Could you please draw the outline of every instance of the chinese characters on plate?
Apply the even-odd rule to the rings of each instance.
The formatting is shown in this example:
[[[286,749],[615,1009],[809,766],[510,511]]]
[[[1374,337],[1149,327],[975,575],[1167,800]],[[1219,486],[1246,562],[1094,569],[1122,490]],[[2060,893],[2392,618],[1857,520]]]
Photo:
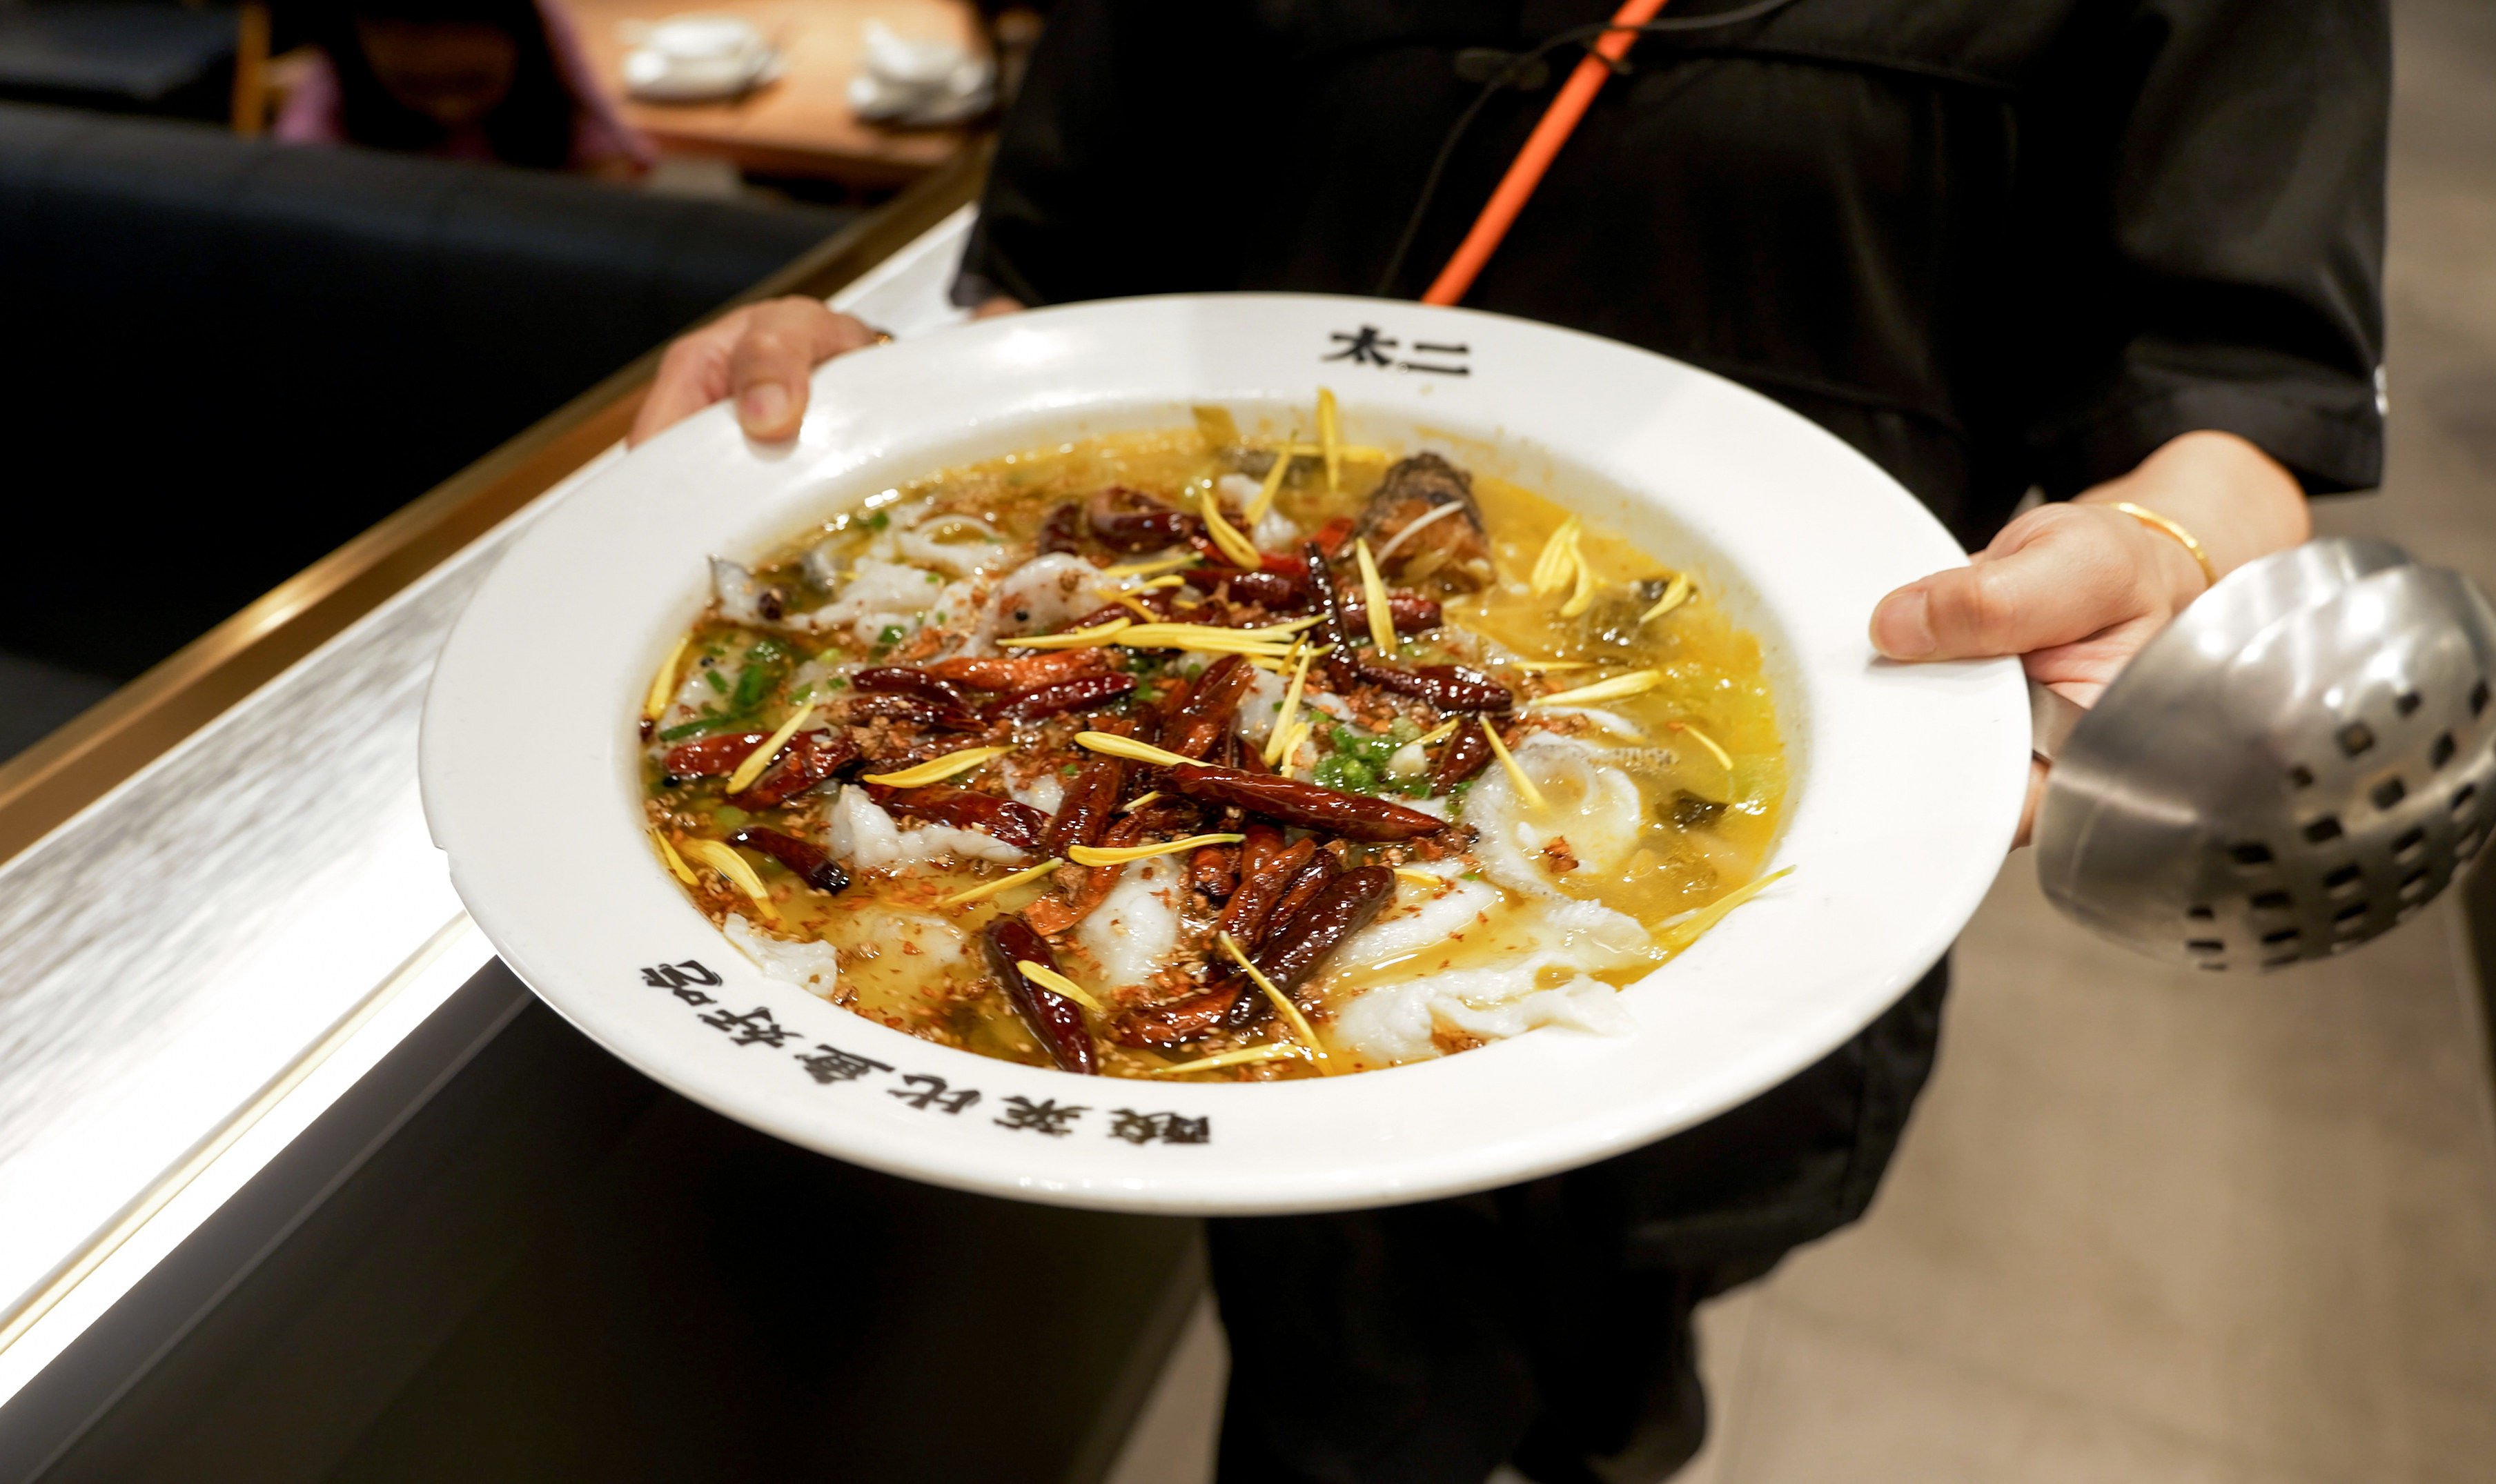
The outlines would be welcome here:
[[[898,1073],[894,1066],[821,1042],[792,1052],[799,1067],[818,1084],[826,1086],[894,1076],[901,1085],[885,1089],[887,1095],[916,1109],[957,1116],[983,1100],[981,1090],[952,1086],[945,1077],[921,1073]],[[666,990],[691,1007],[721,1006],[696,1017],[699,1023],[731,1036],[731,1045],[786,1049],[801,1033],[777,1022],[765,1005],[736,1014],[707,991],[722,986],[720,975],[697,959],[641,968],[641,983]],[[1191,1117],[1172,1111],[1147,1112],[1122,1106],[1106,1112],[1106,1136],[1139,1146],[1155,1143],[1184,1145],[1210,1143],[1210,1117]],[[1094,1107],[1016,1096],[1003,1098],[999,1116],[988,1121],[998,1128],[1054,1137],[1070,1137]]]
[[[1320,357],[1323,362],[1345,362],[1351,365],[1455,376],[1470,376],[1470,367],[1463,362],[1470,353],[1467,344],[1416,341],[1407,346],[1396,337],[1387,336],[1377,325],[1362,325],[1357,332],[1333,331],[1329,339],[1342,348]],[[1402,348],[1412,356],[1428,358],[1398,358],[1395,353]]]

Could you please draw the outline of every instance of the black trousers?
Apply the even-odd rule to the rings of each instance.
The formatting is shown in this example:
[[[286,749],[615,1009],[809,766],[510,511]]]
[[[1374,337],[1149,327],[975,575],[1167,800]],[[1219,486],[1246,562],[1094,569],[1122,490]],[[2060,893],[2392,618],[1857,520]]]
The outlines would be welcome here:
[[[1706,1420],[1690,1322],[1698,1302],[1767,1273],[1791,1249],[1854,1221],[1865,1211],[1932,1066],[1948,977],[1946,960],[1856,1037],[1794,1078],[1704,1125],[1583,1169],[1473,1196],[1380,1210],[1208,1222],[1213,1274],[1232,1361],[1220,1445],[1219,1484],[1477,1484],[1505,1461],[1543,1484],[1584,1484],[1599,1478],[1588,1460],[1612,1460],[1615,1476],[1660,1480],[1699,1450]]]

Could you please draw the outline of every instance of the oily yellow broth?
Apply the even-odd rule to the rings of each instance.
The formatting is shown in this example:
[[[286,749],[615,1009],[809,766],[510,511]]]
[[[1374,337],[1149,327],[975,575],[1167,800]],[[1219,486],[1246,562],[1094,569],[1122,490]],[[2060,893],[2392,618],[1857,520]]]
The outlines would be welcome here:
[[[1479,595],[1443,595],[1446,620],[1527,660],[1600,666],[1541,672],[1541,691],[1561,690],[1632,667],[1662,670],[1663,685],[1603,708],[1637,727],[1653,765],[1635,773],[1646,818],[1629,868],[1614,880],[1580,872],[1555,879],[1562,891],[1598,901],[1656,930],[1740,886],[1758,874],[1777,831],[1786,785],[1783,750],[1756,639],[1731,623],[1704,583],[1674,612],[1640,626],[1633,620],[1648,603],[1626,585],[1671,574],[1672,564],[1595,526],[1581,543],[1604,588],[1591,624],[1559,618],[1560,597],[1531,595],[1525,577],[1566,512],[1537,492],[1477,472],[1473,486],[1490,537],[1499,580]],[[976,936],[993,915],[1024,908],[1047,888],[1042,881],[952,908],[941,900],[1015,869],[987,862],[865,878],[836,897],[814,891],[773,861],[749,855],[770,893],[781,936],[820,939],[840,948],[839,1000],[860,1014],[914,1035],[1017,1062],[1045,1065],[1047,1058],[980,962]],[[811,528],[754,568],[812,603],[800,559],[828,537],[842,563],[874,538],[878,512],[929,498],[937,510],[983,513],[1011,540],[1030,540],[1052,504],[1119,482],[1190,508],[1227,468],[1194,429],[1071,441],[951,470],[873,495],[861,509]],[[724,803],[720,779],[672,780],[663,772],[664,742],[644,754],[647,812],[663,835],[721,839],[747,822],[819,839],[818,799],[753,816]],[[1509,951],[1514,938],[1496,921],[1421,953],[1315,984],[1316,1027],[1326,1036],[1332,1007],[1370,983],[1410,978],[1419,968],[1460,967]],[[1304,531],[1358,511],[1386,467],[1376,460],[1347,461],[1334,490],[1315,461],[1300,460],[1277,503]],[[793,662],[915,663],[914,639],[885,651],[854,644],[845,634],[797,640]],[[711,613],[694,628],[684,665],[743,653],[759,636]],[[1205,1054],[1206,1046],[1174,1055],[1103,1044],[1103,1070],[1137,1076]],[[714,920],[754,908],[707,873],[692,893]],[[794,682],[774,691],[762,711],[766,726],[809,698]],[[1202,1074],[1218,1080],[1307,1074],[1288,1062]],[[1472,658],[1407,643],[1402,658],[1414,662]],[[1697,739],[1701,732],[1731,757],[1730,769]],[[945,926],[969,940],[967,951],[947,946]],[[1601,975],[1619,984],[1646,972],[1643,968]],[[1514,683],[1531,664],[1494,671]]]

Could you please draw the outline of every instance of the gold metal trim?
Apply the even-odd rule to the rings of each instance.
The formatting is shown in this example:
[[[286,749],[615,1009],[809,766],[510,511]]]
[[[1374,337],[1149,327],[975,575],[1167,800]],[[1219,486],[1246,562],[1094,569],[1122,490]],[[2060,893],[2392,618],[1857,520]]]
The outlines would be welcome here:
[[[656,348],[467,468],[272,590],[0,767],[0,862],[13,857],[343,629],[616,443],[629,427],[664,348]],[[976,198],[986,170],[990,143],[983,139],[914,186],[722,308],[795,293],[828,297]]]

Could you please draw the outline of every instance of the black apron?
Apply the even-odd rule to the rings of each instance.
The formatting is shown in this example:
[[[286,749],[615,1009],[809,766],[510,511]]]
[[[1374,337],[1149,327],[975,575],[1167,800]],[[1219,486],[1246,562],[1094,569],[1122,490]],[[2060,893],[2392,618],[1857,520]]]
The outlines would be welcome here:
[[[2382,0],[1795,0],[1753,21],[1640,38],[1463,302],[1641,345],[1738,380],[1833,431],[1888,470],[1972,546],[1983,543],[2032,486],[2060,498],[2124,473],[2172,436],[2206,427],[2244,435],[2320,493],[2373,485],[2381,468],[2381,276],[2389,40]],[[1585,1170],[1482,1196],[1375,1213],[1213,1222],[1212,1251],[1234,1364],[1222,1450],[1224,1484],[1294,1480],[1473,1484],[1508,1457],[1544,1484],[1593,1477],[1581,1460],[1630,1448],[1655,1469],[1696,1449],[1704,1414],[1689,1346],[1689,1307],[1863,1212],[1932,1063],[1946,974],[1940,970],[1821,1066],[1701,1128]],[[1453,148],[1428,210],[1414,215],[1429,167],[1501,58],[1608,15],[1609,5],[1548,0],[1075,0],[1056,7],[1006,127],[956,295],[1013,294],[1030,305],[1166,292],[1268,289],[1417,296],[1451,252],[1578,54],[1557,49],[1537,87],[1496,89]],[[1701,17],[1723,0],[1688,0],[1660,18]]]

